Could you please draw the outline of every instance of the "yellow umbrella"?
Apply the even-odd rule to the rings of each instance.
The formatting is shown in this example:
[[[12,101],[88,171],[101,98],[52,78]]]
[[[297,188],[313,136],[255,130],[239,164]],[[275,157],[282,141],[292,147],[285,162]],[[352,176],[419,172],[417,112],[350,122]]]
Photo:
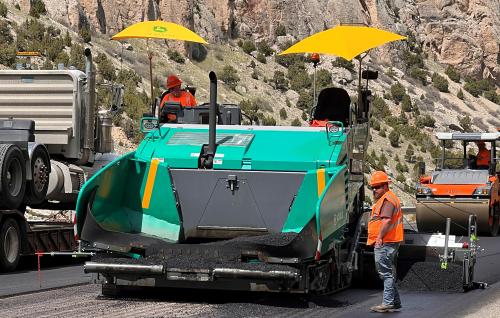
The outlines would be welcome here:
[[[367,26],[353,25],[339,25],[335,27],[312,35],[293,45],[278,55],[282,55],[294,53],[320,53],[339,56],[349,61],[360,54],[378,46],[394,41],[407,39],[406,37],[390,32]],[[359,60],[358,100],[359,105],[361,102],[361,68],[362,56]],[[314,103],[316,93],[314,88]]]
[[[406,37],[390,32],[366,26],[340,25],[330,29],[314,34],[302,40],[279,54],[280,55],[295,53],[320,53],[334,55],[342,57],[347,60],[351,60],[360,54],[383,44],[394,41],[406,39]]]
[[[205,44],[209,43],[192,31],[182,26],[175,23],[156,20],[158,21],[145,21],[136,23],[126,28],[112,37],[113,40],[121,40],[133,38],[143,38],[147,39],[147,46],[150,69],[151,93],[151,98],[153,101],[153,90],[152,67],[152,53],[149,49],[149,39],[166,39],[187,41]]]

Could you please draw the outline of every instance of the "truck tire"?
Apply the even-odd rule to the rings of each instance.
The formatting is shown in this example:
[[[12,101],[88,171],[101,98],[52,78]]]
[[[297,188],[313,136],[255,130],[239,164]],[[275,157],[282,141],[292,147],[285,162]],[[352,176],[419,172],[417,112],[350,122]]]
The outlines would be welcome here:
[[[0,207],[8,209],[17,209],[21,204],[24,198],[26,183],[26,166],[24,157],[22,151],[18,146],[11,144],[0,144]]]
[[[21,236],[20,229],[18,224],[15,220],[11,218],[7,218],[0,226],[0,271],[6,271],[6,272],[14,270],[16,268],[19,261],[21,250]]]
[[[48,154],[43,147],[36,147],[32,155],[31,164],[32,180],[28,181],[26,187],[26,193],[25,200],[28,205],[34,205],[42,203],[46,198],[49,183],[50,163],[49,155]]]

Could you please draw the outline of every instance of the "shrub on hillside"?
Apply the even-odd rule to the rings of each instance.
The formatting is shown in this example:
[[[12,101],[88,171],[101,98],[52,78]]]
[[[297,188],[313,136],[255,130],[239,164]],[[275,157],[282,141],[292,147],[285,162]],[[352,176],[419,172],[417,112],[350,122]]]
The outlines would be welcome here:
[[[427,114],[423,116],[419,116],[416,120],[416,126],[420,128],[429,127],[435,127],[435,119],[433,118],[428,114]]]
[[[89,43],[91,40],[91,33],[90,28],[88,25],[84,25],[79,31],[79,34],[82,39],[84,43]]]
[[[226,65],[223,69],[220,75],[220,80],[224,82],[227,85],[234,91],[237,85],[240,80],[239,76],[237,75],[237,71],[232,66],[228,65]]]
[[[459,89],[458,94],[457,92],[457,97],[462,100],[464,99],[464,95],[462,89]]]
[[[256,56],[257,61],[258,61],[263,64],[266,64],[267,61],[265,55],[260,52],[258,52]]]
[[[427,81],[428,72],[422,69],[415,66],[413,66],[409,71],[410,76],[415,79],[419,80],[424,86],[428,84]]]
[[[375,96],[373,101],[372,104],[372,112],[375,117],[375,118],[382,119],[390,115],[391,113],[389,108],[386,103],[384,99],[378,96]]]
[[[403,85],[398,82],[391,86],[391,94],[393,99],[396,103],[397,104],[402,101],[403,98],[406,93],[406,91]]]
[[[445,92],[445,93],[449,92],[448,87],[449,84],[447,79],[440,75],[436,73],[435,72],[432,76],[432,82],[433,86],[441,92]]]
[[[2,45],[11,44],[13,41],[14,40],[12,35],[10,31],[10,28],[7,22],[3,20],[0,20],[0,43],[2,43]]]
[[[74,67],[79,70],[84,71],[85,67],[85,61],[84,50],[83,46],[82,46],[78,44],[73,44],[70,51],[70,56],[69,65]]]
[[[287,112],[285,108],[281,108],[279,114],[281,119],[285,120],[286,118],[287,120]]]
[[[262,121],[262,125],[267,126],[276,126],[276,121],[273,117],[269,116],[265,116]]]
[[[459,83],[461,78],[460,74],[452,65],[448,65],[445,72],[448,77],[453,81]]]
[[[302,110],[307,111],[311,109],[313,105],[313,99],[312,94],[311,94],[305,90],[301,90],[300,92],[299,90],[299,98],[297,102],[296,107]]]
[[[291,126],[302,126],[302,125],[301,121],[297,118],[296,118],[291,122]]]
[[[384,127],[382,127],[379,132],[379,136],[386,138],[384,137],[388,136],[386,135],[386,131]]]
[[[472,121],[470,117],[471,116],[466,115],[465,116],[460,118],[459,121],[459,123],[462,129],[466,132],[472,132]]]
[[[54,60],[54,63],[57,67],[59,64],[63,64],[66,68],[69,64],[70,57],[66,52],[62,51],[63,52],[60,52]]]
[[[410,144],[409,144],[405,153],[405,160],[408,162],[412,162],[414,155],[414,149],[412,145]]]
[[[262,53],[265,56],[269,56],[273,54],[274,52],[270,46],[269,45],[267,41],[264,40],[260,42],[257,45],[258,52]]]
[[[272,81],[275,89],[281,90],[282,91],[286,91],[288,88],[288,81],[285,77],[285,75],[283,72],[279,71],[275,71],[274,74]]]
[[[492,89],[494,90],[489,90],[484,92],[484,97],[489,100],[493,102],[493,103],[500,104],[500,97],[496,92],[496,90]]]
[[[469,93],[475,97],[477,97],[482,94],[482,92],[495,89],[495,87],[491,82],[486,79],[477,80],[472,78],[466,78],[466,82],[464,86],[464,89],[469,92]]]
[[[0,63],[9,67],[13,67],[15,63],[16,59],[16,54],[17,50],[15,45],[11,44],[9,45],[0,45]]]
[[[286,27],[284,25],[280,24],[279,23],[275,30],[275,36],[285,36],[286,34]]]
[[[248,54],[256,50],[256,47],[253,41],[249,40],[245,40],[241,46],[244,52]]]
[[[68,30],[67,30],[64,37],[63,41],[65,46],[67,47],[71,47],[72,43],[72,39],[70,35]]]
[[[349,61],[341,57],[337,57],[333,62],[332,60],[332,65],[333,67],[337,67],[344,68],[352,72],[354,71],[354,63],[353,65],[352,61]]]
[[[102,78],[108,81],[112,81],[116,79],[115,70],[113,63],[106,57],[106,55],[101,53],[97,56],[101,58],[97,61],[97,67],[100,74],[101,74]]]
[[[297,91],[305,89],[309,89],[312,85],[312,81],[310,77],[307,73],[303,64],[304,63],[297,63],[292,65],[288,69],[288,77],[291,89]]]
[[[399,145],[400,133],[395,129],[393,129],[389,135],[388,137],[390,142],[391,146],[395,147],[399,147]]]
[[[170,49],[168,50],[167,51],[167,55],[169,59],[174,61],[175,62],[181,64],[185,63],[185,58],[182,56],[183,55],[176,50]]]
[[[402,110],[405,112],[411,112],[412,110],[412,106],[411,99],[409,95],[405,94],[403,97],[401,105]]]
[[[5,18],[7,15],[8,10],[6,5],[5,5],[3,1],[0,1],[0,16]]]
[[[46,8],[44,2],[41,0],[32,0],[31,3],[30,12],[29,10],[29,15],[35,18],[39,18],[41,14],[42,15],[47,13]]]
[[[403,61],[405,64],[406,70],[410,70],[412,67],[423,68],[424,68],[424,62],[423,58],[420,54],[416,54],[412,53],[411,52],[407,50],[403,52]]]

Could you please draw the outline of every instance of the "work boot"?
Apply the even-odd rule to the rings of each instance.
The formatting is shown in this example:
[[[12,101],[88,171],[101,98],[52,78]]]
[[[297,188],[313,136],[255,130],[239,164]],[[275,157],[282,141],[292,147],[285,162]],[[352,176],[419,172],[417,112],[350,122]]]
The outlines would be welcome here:
[[[401,305],[400,304],[394,305],[382,304],[380,305],[374,306],[369,309],[373,312],[383,313],[399,311],[401,309]]]

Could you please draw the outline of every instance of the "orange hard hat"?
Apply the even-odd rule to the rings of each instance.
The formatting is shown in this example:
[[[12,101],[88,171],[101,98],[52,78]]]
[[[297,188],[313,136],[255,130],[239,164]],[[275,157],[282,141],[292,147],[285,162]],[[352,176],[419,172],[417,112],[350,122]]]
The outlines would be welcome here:
[[[376,171],[372,173],[369,183],[370,186],[373,186],[379,184],[387,183],[391,182],[390,178],[389,177],[385,172],[381,171]]]
[[[174,75],[169,75],[167,79],[166,84],[167,89],[170,89],[174,87],[179,86],[183,83],[182,82],[178,77]]]

